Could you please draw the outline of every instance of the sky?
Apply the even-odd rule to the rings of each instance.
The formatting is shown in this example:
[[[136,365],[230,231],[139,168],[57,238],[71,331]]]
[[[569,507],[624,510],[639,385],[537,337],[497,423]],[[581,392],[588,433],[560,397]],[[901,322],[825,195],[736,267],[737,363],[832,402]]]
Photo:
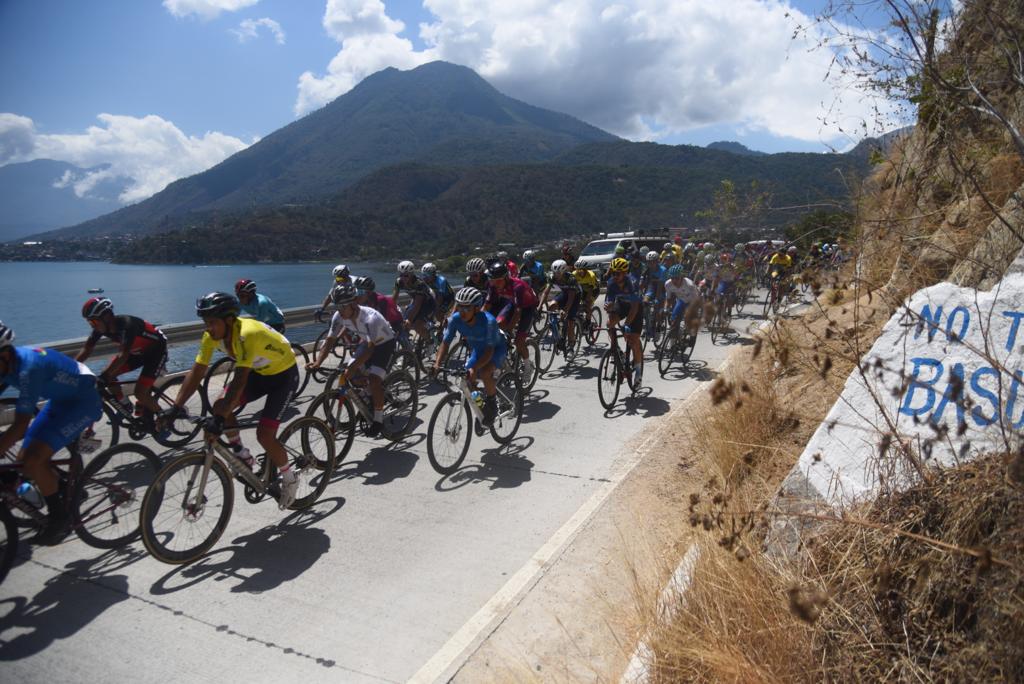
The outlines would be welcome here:
[[[366,76],[390,66],[406,70],[438,58],[471,67],[501,91],[530,104],[565,112],[626,139],[702,145],[718,140],[735,140],[762,152],[847,150],[876,119],[871,103],[849,86],[827,80],[832,52],[809,48],[821,34],[792,37],[797,24],[809,25],[822,0],[331,0],[0,0],[0,165],[43,158],[66,161],[95,171],[64,179],[81,197],[112,176],[129,179],[120,199],[128,204],[148,197],[176,179],[203,171],[279,128],[341,96]]]

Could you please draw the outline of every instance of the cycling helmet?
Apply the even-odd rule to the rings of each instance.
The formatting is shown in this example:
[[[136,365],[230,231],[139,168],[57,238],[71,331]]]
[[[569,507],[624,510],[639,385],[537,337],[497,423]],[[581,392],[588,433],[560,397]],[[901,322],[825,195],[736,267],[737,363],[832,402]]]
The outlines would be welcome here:
[[[570,269],[566,261],[562,259],[558,259],[553,262],[551,266],[553,274],[557,275],[566,273]]]
[[[668,251],[672,250],[672,243],[670,242],[666,242],[663,246],[663,251]]]
[[[15,335],[12,329],[0,322],[0,350],[14,346]]]
[[[587,265],[585,261],[581,258],[576,261],[574,265],[575,269],[586,269]]]
[[[739,252],[744,250],[746,246],[746,243],[744,243],[740,242],[735,245],[735,251]]]
[[[522,259],[525,261],[530,261],[534,260],[535,256],[534,250],[525,250],[522,255]]]
[[[346,278],[349,276],[349,268],[345,264],[340,264],[335,266],[333,270],[333,276],[336,280]]]
[[[501,259],[507,259],[508,257],[508,252],[503,250],[498,252],[497,251],[496,258]]]
[[[351,285],[346,283],[335,285],[331,293],[332,302],[338,307],[355,302],[357,295],[356,288]]]
[[[239,279],[235,285],[235,290],[236,294],[247,293],[255,294],[257,289],[254,281],[247,279]]]
[[[684,248],[684,252],[688,252],[693,251],[697,248],[696,247],[693,242],[687,242]]]
[[[646,254],[646,261],[656,261],[659,259],[659,255],[656,251],[652,250]]]
[[[358,279],[354,284],[357,289],[366,292],[371,292],[375,291],[375,282],[369,275]]]
[[[423,264],[421,268],[421,273],[427,275],[432,276],[436,275],[438,269],[435,264],[431,262],[428,262]]]
[[[240,310],[240,305],[238,300],[234,295],[223,292],[212,292],[196,300],[196,314],[201,318],[225,318],[228,316],[237,316]]]
[[[676,236],[673,241],[674,241],[675,244],[682,244],[682,240],[681,236]]]
[[[704,258],[704,262],[706,265],[710,265],[715,263],[715,256],[712,254],[707,254]]]
[[[674,278],[679,277],[683,275],[683,266],[676,264],[669,268],[667,274],[669,278]]]
[[[491,278],[503,278],[508,276],[508,268],[506,262],[499,260],[495,260],[488,265],[487,270]]]
[[[703,248],[706,252],[707,251],[714,249],[715,246],[713,242],[706,242],[703,244]]]
[[[486,270],[486,265],[483,259],[476,257],[467,261],[466,266],[466,272],[471,274],[482,273]]]
[[[731,263],[733,258],[731,254],[727,253],[725,253],[721,255],[720,259],[721,263],[726,264]]]
[[[469,305],[478,307],[483,305],[484,297],[483,292],[473,287],[464,287],[457,292],[455,298],[456,305],[464,306]]]
[[[797,254],[797,250],[796,246],[790,246],[787,251],[788,254],[793,255]]]
[[[412,261],[404,260],[399,263],[397,267],[397,271],[399,275],[413,274],[415,271],[415,267]]]
[[[613,273],[626,273],[629,269],[629,263],[626,259],[620,258],[616,258],[611,261],[609,268],[609,271]]]
[[[624,246],[620,245],[618,245],[615,249],[614,253],[619,256],[624,255],[626,251]]]
[[[110,299],[101,297],[94,297],[86,301],[82,309],[82,317],[88,319],[95,319],[101,317],[105,312],[113,310],[113,305]]]

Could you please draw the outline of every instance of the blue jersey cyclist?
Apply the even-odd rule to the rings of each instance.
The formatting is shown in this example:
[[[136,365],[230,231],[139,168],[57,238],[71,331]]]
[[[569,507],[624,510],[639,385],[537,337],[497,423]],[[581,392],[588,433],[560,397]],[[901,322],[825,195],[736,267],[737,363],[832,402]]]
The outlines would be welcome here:
[[[661,303],[664,298],[664,284],[666,275],[668,268],[659,262],[659,255],[656,251],[652,250],[646,254],[645,260],[647,264],[641,279],[641,289],[644,294],[644,300],[656,303]]]
[[[613,333],[617,324],[621,321],[623,325],[623,333],[632,352],[634,381],[634,386],[638,386],[642,377],[642,350],[640,338],[643,328],[643,319],[641,301],[637,286],[629,276],[630,264],[625,258],[614,258],[611,263],[609,269],[611,276],[608,281],[605,297],[605,309],[608,314],[608,330]]]
[[[454,291],[445,277],[439,273],[436,265],[431,262],[427,262],[421,268],[421,279],[434,291],[435,305],[435,314],[439,323],[443,324],[446,317],[454,301],[455,295]]]
[[[471,351],[465,365],[469,382],[472,386],[479,380],[484,383],[486,397],[483,408],[485,423],[490,425],[497,413],[495,375],[494,370],[501,368],[507,355],[507,347],[494,315],[481,310],[484,300],[484,294],[474,288],[463,288],[456,295],[456,312],[450,319],[434,363],[434,372],[438,373],[456,333],[460,333]]]
[[[528,281],[534,291],[539,293],[544,289],[548,282],[547,275],[540,260],[536,259],[536,254],[534,250],[525,250],[522,256],[523,262],[519,269],[521,279]]]
[[[270,327],[283,334],[286,328],[283,313],[271,299],[262,293],[257,293],[256,283],[248,279],[239,279],[235,285],[235,292],[241,307],[239,316],[251,318],[264,322]]]
[[[0,322],[0,383],[16,388],[19,393],[16,405],[14,422],[0,437],[0,455],[24,439],[16,458],[23,464],[23,473],[33,480],[44,498],[48,509],[47,523],[35,539],[38,543],[50,545],[59,543],[69,532],[69,518],[62,501],[58,476],[48,464],[54,453],[78,438],[82,431],[102,416],[101,400],[96,389],[96,378],[86,366],[57,351],[14,346],[14,332]],[[35,409],[42,398],[48,401],[36,417]]]

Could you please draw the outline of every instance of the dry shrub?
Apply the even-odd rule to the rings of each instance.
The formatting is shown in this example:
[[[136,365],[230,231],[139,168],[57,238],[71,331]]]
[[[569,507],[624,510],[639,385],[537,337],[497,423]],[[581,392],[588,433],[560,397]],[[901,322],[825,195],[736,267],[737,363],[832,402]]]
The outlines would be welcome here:
[[[1008,482],[1006,465],[1001,457],[987,457],[956,469],[943,470],[932,483],[879,499],[861,514],[869,521],[970,549],[980,556],[946,550],[887,531],[844,522],[829,523],[815,535],[811,555],[815,569],[815,582],[828,586],[833,599],[817,623],[815,637],[823,670],[819,676],[832,680],[855,681],[905,680],[936,681],[1024,681],[1024,497],[1018,485]]]
[[[795,680],[815,670],[810,627],[792,614],[787,605],[787,591],[794,583],[764,555],[756,554],[744,561],[738,561],[735,555],[709,541],[699,545],[699,556],[693,570],[691,587],[678,602],[674,620],[655,631],[649,643],[654,660],[649,665],[652,682],[754,682]]]

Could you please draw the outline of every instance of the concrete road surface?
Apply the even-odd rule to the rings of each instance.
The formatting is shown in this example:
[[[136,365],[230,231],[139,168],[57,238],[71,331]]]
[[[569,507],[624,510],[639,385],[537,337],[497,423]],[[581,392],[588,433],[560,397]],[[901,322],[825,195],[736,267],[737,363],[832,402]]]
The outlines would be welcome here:
[[[239,495],[225,535],[205,558],[187,567],[168,566],[149,557],[140,543],[104,553],[73,538],[53,549],[21,545],[20,557],[0,589],[0,658],[4,681],[161,681],[379,682],[426,681],[448,677],[556,553],[630,467],[632,454],[656,419],[669,411],[670,404],[701,388],[716,375],[713,370],[746,335],[734,334],[714,345],[704,331],[690,367],[660,378],[655,362],[648,356],[642,391],[605,413],[597,398],[596,366],[605,341],[567,369],[560,358],[529,395],[519,435],[503,449],[489,437],[474,437],[464,466],[452,476],[440,477],[426,460],[426,423],[438,397],[438,387],[422,398],[417,429],[400,445],[359,438],[320,501],[309,512],[281,513],[272,500],[251,506]],[[740,316],[733,325],[743,332],[757,319]],[[306,409],[312,387],[298,409]],[[257,448],[251,431],[245,441]]]

